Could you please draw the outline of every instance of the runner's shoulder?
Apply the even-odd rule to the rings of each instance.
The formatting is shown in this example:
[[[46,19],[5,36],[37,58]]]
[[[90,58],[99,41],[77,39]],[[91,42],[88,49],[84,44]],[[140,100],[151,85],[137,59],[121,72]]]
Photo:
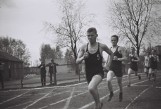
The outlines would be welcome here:
[[[109,47],[105,44],[101,43],[100,43],[99,44],[102,49],[105,49]]]
[[[85,51],[87,48],[87,44],[83,44],[80,48],[79,50],[81,51]]]

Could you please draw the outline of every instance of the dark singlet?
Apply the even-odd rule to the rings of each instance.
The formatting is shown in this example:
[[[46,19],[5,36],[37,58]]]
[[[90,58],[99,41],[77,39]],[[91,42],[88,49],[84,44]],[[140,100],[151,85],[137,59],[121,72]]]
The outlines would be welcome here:
[[[112,60],[111,67],[110,65],[110,70],[112,70],[114,72],[117,77],[122,77],[122,61],[116,60]],[[118,58],[122,58],[122,54],[118,52],[118,50],[119,46],[115,49],[117,50],[113,53],[115,57],[116,55],[117,57]]]
[[[88,58],[85,59],[86,74],[87,82],[89,83],[94,75],[100,75],[103,79],[104,74],[102,64],[102,60],[103,58],[99,50],[99,42],[98,44],[98,48],[96,53],[92,54],[90,53],[89,53],[88,49],[88,43],[87,46],[86,52],[88,52],[89,54],[89,55]]]
[[[157,56],[153,56],[151,55],[149,60],[150,64],[150,68],[155,69],[157,69]]]
[[[137,59],[138,58],[133,55],[128,56],[130,57],[130,68],[135,71],[139,70],[138,69],[137,62],[132,61],[132,59],[137,60]]]

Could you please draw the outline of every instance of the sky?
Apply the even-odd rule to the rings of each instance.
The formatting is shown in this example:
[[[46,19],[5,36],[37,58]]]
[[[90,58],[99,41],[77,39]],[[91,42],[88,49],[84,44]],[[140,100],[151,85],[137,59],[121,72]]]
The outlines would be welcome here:
[[[58,5],[57,0],[0,0],[0,36],[8,36],[13,38],[22,40],[26,45],[30,53],[31,57],[30,62],[31,60],[32,64],[40,58],[40,49],[42,44],[49,44],[53,47],[55,46],[56,36],[57,35],[52,35],[44,30],[44,26],[43,23],[47,21],[48,22],[52,22],[50,23],[56,24],[59,22],[60,18],[60,13]],[[95,15],[95,19],[91,26],[93,26],[97,28],[99,37],[99,41],[108,45],[109,46],[111,45],[109,39],[112,34],[114,34],[111,29],[108,25],[106,18],[108,15],[107,8],[109,4],[108,4],[107,0],[84,0],[86,4],[84,9],[87,14],[93,14]]]

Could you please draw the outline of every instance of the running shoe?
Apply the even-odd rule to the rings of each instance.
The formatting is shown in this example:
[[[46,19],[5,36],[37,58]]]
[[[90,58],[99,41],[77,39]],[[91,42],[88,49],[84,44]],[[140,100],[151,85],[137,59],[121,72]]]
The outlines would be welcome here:
[[[110,92],[109,98],[108,101],[112,101],[111,100],[113,96],[113,92]]]

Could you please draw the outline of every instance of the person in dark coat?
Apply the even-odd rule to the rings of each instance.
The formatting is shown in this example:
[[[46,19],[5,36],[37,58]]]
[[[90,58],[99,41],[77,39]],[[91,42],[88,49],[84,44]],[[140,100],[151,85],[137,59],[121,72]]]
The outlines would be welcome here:
[[[42,86],[45,86],[46,84],[46,70],[45,63],[44,62],[40,62],[42,63],[37,67],[40,68],[41,80]]]
[[[58,64],[54,62],[53,58],[50,63],[45,66],[48,66],[49,68],[50,80],[50,84],[52,84],[52,75],[54,74],[55,77],[57,71],[56,67]]]

